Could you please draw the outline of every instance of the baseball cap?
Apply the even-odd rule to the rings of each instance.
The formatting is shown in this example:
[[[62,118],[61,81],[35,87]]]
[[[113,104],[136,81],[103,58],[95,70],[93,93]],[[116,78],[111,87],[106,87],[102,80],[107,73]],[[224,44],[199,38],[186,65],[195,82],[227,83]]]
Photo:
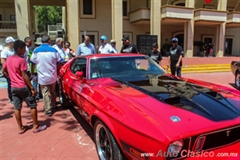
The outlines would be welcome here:
[[[37,45],[41,45],[42,43],[42,38],[40,37],[38,37],[35,43]]]
[[[111,43],[115,43],[117,42],[113,39],[109,42]]]
[[[15,39],[12,37],[7,37],[5,41],[7,44],[14,42],[15,42]]]
[[[101,36],[100,40],[107,40],[107,37],[103,35],[104,36]]]
[[[153,43],[152,47],[158,47],[158,44],[157,43]]]
[[[172,42],[178,42],[178,40],[175,36],[172,40]]]
[[[129,35],[128,37],[127,35],[123,37],[122,41],[129,40]]]

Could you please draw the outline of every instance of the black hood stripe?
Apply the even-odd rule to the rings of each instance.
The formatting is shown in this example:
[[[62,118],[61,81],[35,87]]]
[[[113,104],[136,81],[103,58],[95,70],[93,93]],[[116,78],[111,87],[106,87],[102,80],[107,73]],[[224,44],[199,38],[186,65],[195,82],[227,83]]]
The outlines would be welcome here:
[[[155,84],[153,85],[150,78],[148,76],[144,78],[139,76],[139,81],[136,81],[136,76],[132,82],[129,77],[113,78],[114,80],[127,85],[148,95],[164,103],[184,109],[209,119],[213,121],[218,121],[229,120],[234,119],[240,116],[240,110],[226,98],[220,94],[210,89],[192,83],[168,76],[163,76],[155,77]]]

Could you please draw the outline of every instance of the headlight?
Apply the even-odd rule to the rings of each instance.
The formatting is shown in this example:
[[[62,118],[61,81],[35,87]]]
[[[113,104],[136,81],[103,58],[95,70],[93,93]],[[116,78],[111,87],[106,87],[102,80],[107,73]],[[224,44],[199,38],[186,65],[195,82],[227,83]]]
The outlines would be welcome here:
[[[177,157],[180,152],[182,149],[183,145],[183,141],[178,140],[180,141],[175,141],[171,143],[170,144],[168,148],[168,156],[173,157]]]

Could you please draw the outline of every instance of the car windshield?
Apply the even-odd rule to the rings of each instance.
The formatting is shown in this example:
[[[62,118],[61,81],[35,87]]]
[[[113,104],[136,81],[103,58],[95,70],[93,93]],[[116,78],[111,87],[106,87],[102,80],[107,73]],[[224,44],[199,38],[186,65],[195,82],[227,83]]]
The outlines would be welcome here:
[[[90,60],[90,78],[97,78],[114,77],[125,76],[146,75],[152,74],[157,75],[161,75],[165,74],[165,71],[155,62],[150,58],[148,56],[144,56],[140,57],[141,56],[135,56],[137,57],[131,56],[133,57],[114,57],[98,58],[94,58]]]

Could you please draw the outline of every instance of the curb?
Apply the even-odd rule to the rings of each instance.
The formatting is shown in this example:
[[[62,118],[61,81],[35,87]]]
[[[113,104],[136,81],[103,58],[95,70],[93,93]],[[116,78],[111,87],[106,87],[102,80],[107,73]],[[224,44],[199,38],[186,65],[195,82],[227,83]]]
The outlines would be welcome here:
[[[201,65],[183,65],[182,68],[182,73],[205,73],[222,72],[231,72],[231,65],[229,64],[203,64]],[[170,72],[170,69],[167,71]],[[165,68],[167,67],[165,66],[164,66]]]

